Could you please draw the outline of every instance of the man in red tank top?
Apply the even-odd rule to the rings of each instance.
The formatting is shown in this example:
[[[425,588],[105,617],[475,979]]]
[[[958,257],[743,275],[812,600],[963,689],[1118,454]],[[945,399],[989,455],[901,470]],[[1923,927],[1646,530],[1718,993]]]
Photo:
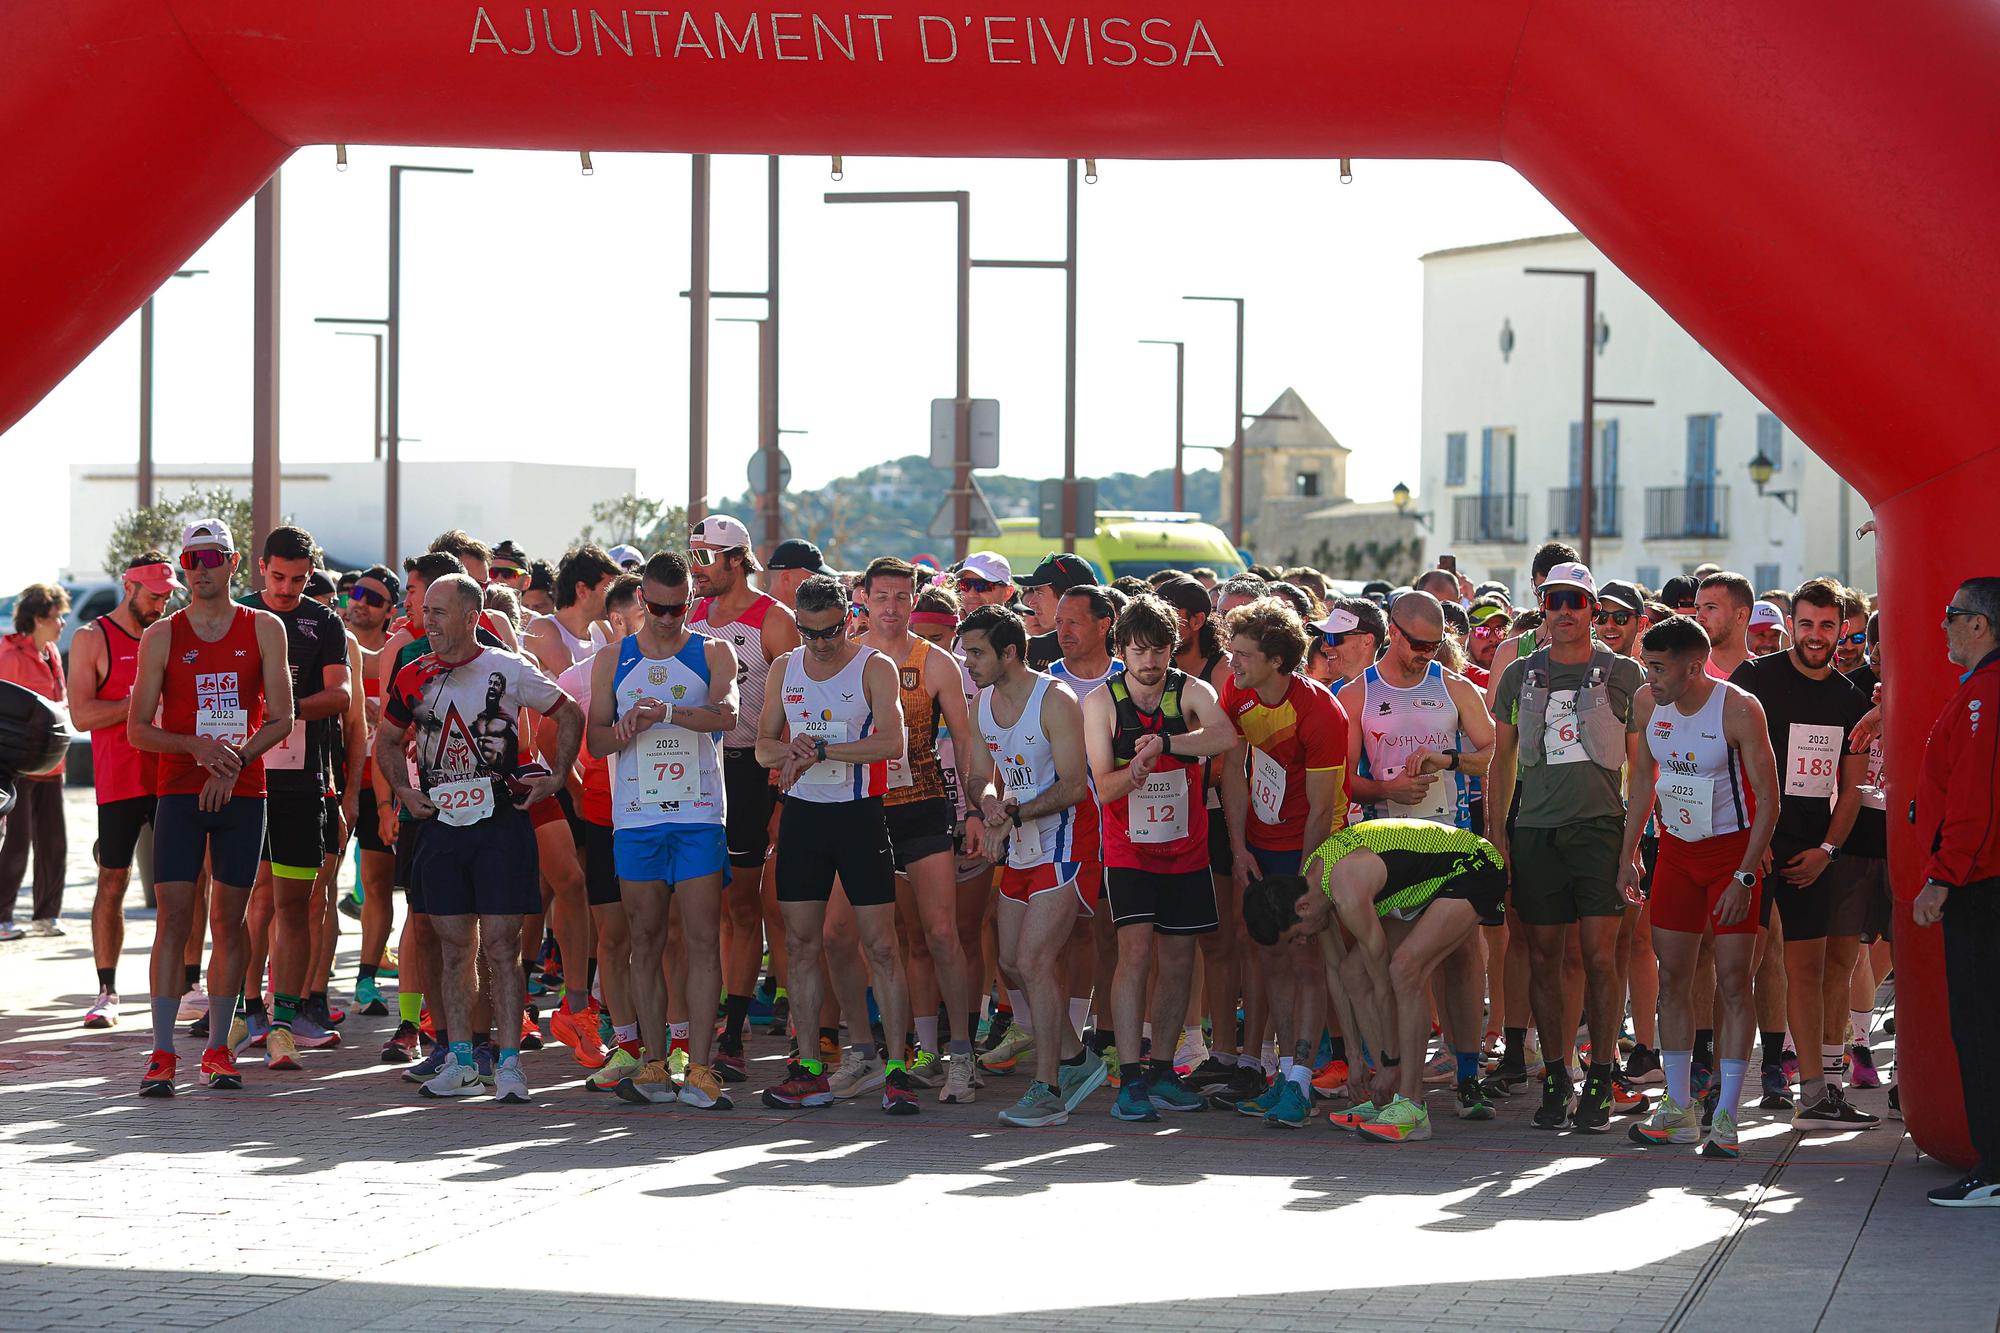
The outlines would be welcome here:
[[[242,1082],[227,1042],[245,966],[245,913],[264,843],[265,786],[262,756],[289,736],[294,715],[285,630],[277,616],[234,603],[229,586],[240,560],[228,527],[219,519],[201,519],[184,528],[180,561],[192,597],[189,606],[144,631],[126,730],[135,748],[160,754],[155,840],[158,918],[151,959],[151,1005],[155,1047],[139,1090],[143,1096],[173,1096],[176,1067],[172,1031],[183,982],[182,955],[192,920],[194,885],[206,859],[210,870],[210,1046],[202,1053],[202,1077],[214,1088],[239,1088]]]
[[[123,907],[134,851],[142,829],[152,821],[157,801],[157,755],[135,749],[127,735],[126,716],[137,672],[140,635],[161,617],[172,593],[185,588],[163,556],[153,551],[132,559],[123,577],[123,598],[112,612],[79,630],[72,642],[70,661],[71,714],[74,727],[91,732],[93,773],[98,814],[97,888],[92,917],[92,945],[99,995],[82,1022],[86,1028],[108,1028],[117,1025],[118,1001],[115,971],[125,937]],[[184,973],[185,990],[194,984]]]

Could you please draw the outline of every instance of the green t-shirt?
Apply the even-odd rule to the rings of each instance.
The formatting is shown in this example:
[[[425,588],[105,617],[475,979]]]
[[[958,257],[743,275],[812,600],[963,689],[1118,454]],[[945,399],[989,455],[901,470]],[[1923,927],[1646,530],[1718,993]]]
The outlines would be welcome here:
[[[1576,696],[1586,679],[1589,663],[1565,664],[1550,659],[1548,666],[1550,699],[1543,738],[1544,763],[1518,768],[1519,806],[1515,822],[1518,827],[1555,828],[1580,820],[1609,816],[1622,818],[1625,812],[1622,771],[1607,770],[1588,758],[1574,724]],[[1630,700],[1644,684],[1644,667],[1634,659],[1614,655],[1609,690],[1612,708],[1625,722],[1628,735],[1641,729]],[[1495,696],[1495,718],[1518,727],[1520,692],[1528,657],[1511,662],[1501,677]]]

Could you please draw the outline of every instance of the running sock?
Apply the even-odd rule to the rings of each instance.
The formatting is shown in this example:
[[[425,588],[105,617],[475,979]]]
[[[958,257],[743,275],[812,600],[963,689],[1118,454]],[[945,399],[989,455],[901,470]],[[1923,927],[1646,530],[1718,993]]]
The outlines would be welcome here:
[[[1203,1028],[1198,1023],[1183,1025],[1182,1041],[1191,1048],[1203,1041]]]
[[[210,1026],[209,1049],[228,1048],[230,1028],[235,1018],[239,997],[233,994],[225,997],[211,997],[210,1008]]]
[[[311,992],[308,998],[308,1004],[311,1012],[320,1013],[326,1013],[329,1009],[329,1000],[327,991],[321,990]]]
[[[1211,1051],[1211,1058],[1224,1068],[1232,1068],[1236,1066],[1239,1058],[1236,1052],[1218,1051]]]
[[[403,990],[398,993],[398,1014],[401,1021],[413,1024],[420,1023],[423,1003],[423,992]]]
[[[969,1038],[953,1038],[948,1045],[949,1054],[953,1060],[970,1057],[972,1053],[972,1044]]]
[[[265,1000],[261,994],[256,994],[248,997],[244,1002],[244,1012],[247,1017],[253,1017],[262,1018],[267,1016]]]
[[[689,1023],[669,1024],[669,1053],[675,1050],[687,1050],[689,1046]]]
[[[1822,1044],[1823,1064],[1828,1068],[1838,1065],[1843,1060],[1846,1053],[1844,1045],[1839,1043]]]
[[[1873,1023],[1873,1010],[1850,1010],[1850,1019],[1854,1045],[1868,1047]]]
[[[1007,992],[1008,1005],[1000,1010],[1001,1015],[1010,1015],[1010,1021],[1018,1023],[1031,1029],[1030,1009],[1024,992],[1010,988]]]
[[[1071,1026],[1080,1035],[1085,1029],[1089,1016],[1090,1002],[1088,997],[1070,997],[1068,1004],[1068,1015]]]
[[[274,1027],[281,1027],[289,1030],[300,1006],[300,997],[277,992],[273,997],[273,1005],[272,1022]]]
[[[733,1051],[740,1048],[751,997],[745,995],[741,996],[732,994],[724,1001],[725,1025],[722,1039],[727,1049]]]
[[[582,1003],[578,1002],[576,992],[566,989],[561,1008],[574,1015],[582,1013],[588,1006],[587,999]]]
[[[892,1075],[898,1072],[903,1072],[906,1068],[905,1062],[899,1058],[890,1058],[885,1061],[885,1074]]]
[[[1737,1111],[1747,1068],[1747,1061],[1726,1058],[1720,1061],[1720,1090],[1717,1114],[1726,1111],[1733,1119]]]
[[[150,1005],[155,1050],[172,1052],[175,1025],[178,1008],[178,997],[156,997],[151,998]]]
[[[1084,1062],[1087,1048],[1080,1048],[1076,1055],[1059,1061],[1062,1065],[1070,1067],[1080,1067]]]
[[[184,978],[183,993],[193,990],[200,980],[200,964],[195,964],[184,965]]]
[[[1289,1078],[1295,1066],[1296,1062],[1294,1057],[1288,1055],[1279,1057],[1278,1066],[1278,1073],[1281,1078]]]
[[[1525,1064],[1527,1044],[1527,1029],[1523,1027],[1506,1027],[1503,1031],[1503,1062],[1510,1064]]]
[[[1286,1075],[1306,1093],[1309,1103],[1311,1094],[1310,1087],[1311,1070],[1309,1066],[1295,1061],[1290,1071]]]
[[[1347,1055],[1344,1036],[1336,1035],[1329,1038],[1329,1045],[1332,1061],[1347,1061]]]
[[[1478,1077],[1480,1068],[1480,1060],[1477,1052],[1455,1052],[1456,1076],[1461,1083]]]
[[[823,1072],[822,1062],[816,1059],[802,1059],[797,1062],[809,1077],[818,1078]]]
[[[97,968],[96,970],[101,992],[116,992],[115,967],[112,968]]]
[[[641,1050],[638,1035],[638,1024],[614,1025],[614,1045],[637,1059]]]
[[[938,1044],[939,1021],[934,1015],[929,1017],[919,1016],[913,1019],[918,1048],[935,1053],[941,1049]]]
[[[499,1048],[496,1063],[503,1063],[511,1059],[518,1063],[520,1052],[518,1048]]]
[[[1692,1054],[1693,1061],[1711,1070],[1714,1066],[1713,1043],[1713,1029],[1697,1029]]]
[[[1691,1070],[1692,1052],[1688,1050],[1661,1049],[1660,1053],[1666,1078],[1666,1095],[1678,1106],[1687,1106],[1691,1099]]]
[[[475,1068],[475,1063],[472,1043],[468,1041],[455,1041],[450,1043],[449,1048],[456,1063],[465,1068],[470,1069]]]
[[[1762,1047],[1763,1063],[1767,1065],[1777,1065],[1781,1063],[1784,1049],[1784,1032],[1780,1030],[1765,1030],[1760,1033]]]
[[[1119,1067],[1121,1085],[1130,1086],[1144,1078],[1143,1065],[1135,1060],[1130,1062],[1120,1062]]]
[[[358,978],[365,981],[374,979],[377,975],[379,964],[361,963],[358,967]]]

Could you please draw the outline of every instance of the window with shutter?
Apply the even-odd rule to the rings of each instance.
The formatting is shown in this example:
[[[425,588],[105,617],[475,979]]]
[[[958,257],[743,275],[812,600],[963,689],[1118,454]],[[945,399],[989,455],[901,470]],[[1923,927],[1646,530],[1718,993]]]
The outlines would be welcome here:
[[[1463,486],[1466,482],[1467,460],[1467,438],[1465,432],[1451,432],[1446,435],[1445,476],[1445,486]]]

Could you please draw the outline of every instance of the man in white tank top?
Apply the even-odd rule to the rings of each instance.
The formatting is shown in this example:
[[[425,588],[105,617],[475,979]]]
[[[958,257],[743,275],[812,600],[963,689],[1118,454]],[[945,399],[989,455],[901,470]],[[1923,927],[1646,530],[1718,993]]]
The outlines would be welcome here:
[[[783,1109],[825,1106],[835,1097],[813,1037],[827,985],[823,941],[828,904],[837,876],[854,912],[885,1032],[898,1044],[894,1053],[881,1052],[887,1072],[882,1104],[887,1114],[912,1115],[920,1109],[902,1058],[901,1039],[909,1020],[906,981],[895,923],[895,873],[882,797],[887,787],[887,762],[902,752],[905,741],[897,668],[887,658],[846,636],[846,593],[832,577],[814,576],[798,589],[797,620],[802,645],[772,663],[773,687],[766,690],[756,749],[758,762],[774,770],[785,794],[776,862],[777,895],[785,927],[794,1029],[801,1047],[783,1082],[762,1092],[764,1104]],[[867,1014],[864,978],[834,973],[842,1011],[852,1017]],[[851,1035],[871,1062],[878,1053],[864,1020]]]
[[[666,947],[669,895],[679,895],[682,952],[671,961],[677,978],[705,1007],[721,985],[718,933],[721,895],[728,876],[723,780],[717,737],[737,723],[736,661],[729,645],[689,633],[685,621],[690,599],[686,564],[676,555],[662,552],[646,564],[640,592],[647,613],[637,633],[599,653],[593,661],[587,741],[592,754],[609,760],[614,852],[631,943],[630,989],[639,1020],[641,1041],[650,1059],[615,1088],[621,1099],[641,1105],[679,1100],[695,1107],[728,1109],[731,1105],[710,1062],[715,1026],[706,1018],[689,1026],[689,1066],[678,1091],[668,1071],[667,993],[659,961]]]
[[[1117,609],[1107,589],[1093,584],[1067,588],[1059,595],[1052,622],[1062,656],[1048,667],[1048,674],[1068,688],[1080,703],[1123,666],[1110,652],[1110,633]],[[1098,1012],[1089,1043],[1100,1057],[1111,1043],[1110,1002],[1118,955],[1116,932],[1109,913],[1093,913],[1075,923],[1068,953],[1069,1005],[1072,1023],[1081,1029],[1090,1017],[1093,998],[1105,1007]],[[1078,808],[1078,859],[1088,895],[1101,897],[1103,880],[1100,815],[1094,793],[1087,790]],[[1137,1060],[1140,1052],[1123,1052],[1121,1060]]]
[[[1718,1003],[1716,1049],[1720,1059],[1720,1094],[1702,1156],[1735,1159],[1738,1155],[1736,1113],[1756,1022],[1750,983],[1758,932],[1760,873],[1780,806],[1776,765],[1763,708],[1754,696],[1707,673],[1711,644],[1695,618],[1676,615],[1648,629],[1640,642],[1649,685],[1632,700],[1649,747],[1651,762],[1633,764],[1618,885],[1629,902],[1640,902],[1639,839],[1657,802],[1662,833],[1651,889],[1653,940],[1659,963],[1659,1034],[1668,1091],[1655,1114],[1629,1131],[1633,1141],[1648,1144],[1694,1143],[1702,1139],[1701,1112],[1691,1090],[1694,972],[1703,934],[1713,933]]]
[[[1387,652],[1357,680],[1335,691],[1349,718],[1349,753],[1358,759],[1348,783],[1350,798],[1364,806],[1366,818],[1419,818],[1453,827],[1470,828],[1466,776],[1484,774],[1493,744],[1493,722],[1480,691],[1461,676],[1445,671],[1435,658],[1444,633],[1442,606],[1429,592],[1415,591],[1400,595],[1387,613],[1389,635]]]
[[[983,841],[989,857],[1002,866],[996,926],[1001,973],[1023,989],[1009,992],[1016,1023],[1028,1026],[1037,1076],[1018,1103],[999,1115],[1002,1122],[1026,1128],[1057,1124],[1109,1075],[1104,1062],[1085,1051],[1064,1007],[1065,951],[1079,912],[1095,911],[1099,880],[1079,877],[1076,808],[1087,792],[1087,760],[1081,708],[1074,696],[1025,664],[1029,639],[1022,619],[1005,607],[987,605],[966,618],[959,627],[966,667],[981,690],[976,724],[984,744],[967,746],[962,777],[975,813],[966,819],[966,839]]]

